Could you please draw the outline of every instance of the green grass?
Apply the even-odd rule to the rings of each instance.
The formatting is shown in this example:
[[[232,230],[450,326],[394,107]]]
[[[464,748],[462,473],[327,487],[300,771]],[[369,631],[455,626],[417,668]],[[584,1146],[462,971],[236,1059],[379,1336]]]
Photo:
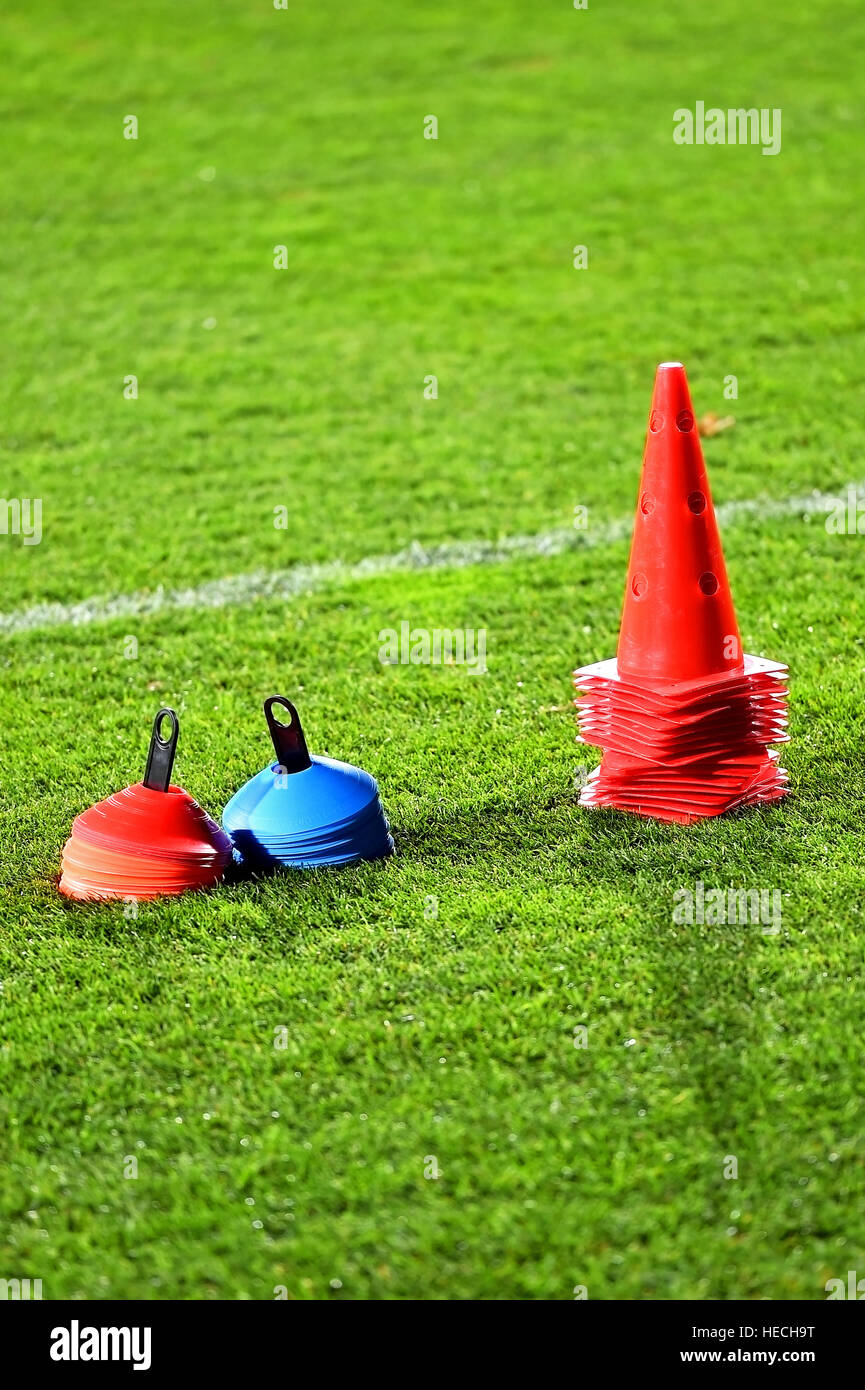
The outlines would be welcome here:
[[[862,1081],[864,560],[861,540],[757,507],[724,531],[745,647],[791,663],[791,798],[781,806],[684,829],[577,809],[574,770],[595,755],[575,745],[570,669],[614,653],[627,542],[491,566],[373,577],[293,600],[36,630],[3,640],[0,802],[0,1277],[42,1277],[45,1298],[273,1298],[506,1298],[683,1298],[823,1298],[825,1280],[865,1266]],[[539,4],[293,6],[147,3],[120,19],[104,0],[83,13],[17,0],[6,9],[2,118],[13,133],[3,171],[0,494],[43,498],[42,545],[0,535],[3,612],[403,548],[567,527],[577,502],[589,507],[589,540],[632,509],[655,362],[684,358],[698,413],[733,411],[736,427],[705,443],[716,503],[837,491],[862,474],[860,238],[863,15],[853,0],[766,17],[741,0],[709,7]],[[297,699],[312,749],[358,762],[378,777],[399,850],[386,864],[230,885],[210,894],[122,909],[68,904],[55,893],[60,850],[79,809],[141,776],[150,722],[160,701],[182,713],[177,778],[213,813],[268,757],[260,700],[276,689]],[[672,145],[672,110],[695,103],[783,108],[783,152]],[[378,664],[378,630],[404,620],[426,627],[487,627],[489,673]],[[673,891],[697,881],[781,890],[783,931],[674,924]],[[571,268],[574,244],[589,246],[589,269]],[[439,116],[439,141],[421,138],[426,114]],[[120,135],[128,113],[141,121],[137,143]],[[277,243],[289,246],[289,271],[272,269]],[[139,376],[139,400],[122,399],[127,374]],[[725,375],[738,376],[739,400],[723,400]]]

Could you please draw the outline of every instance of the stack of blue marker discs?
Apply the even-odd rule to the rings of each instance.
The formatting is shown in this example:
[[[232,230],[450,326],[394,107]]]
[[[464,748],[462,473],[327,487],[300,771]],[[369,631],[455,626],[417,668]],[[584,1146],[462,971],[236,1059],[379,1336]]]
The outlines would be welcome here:
[[[255,870],[271,867],[305,868],[347,865],[362,859],[376,859],[392,853],[394,846],[379,798],[378,784],[369,774],[353,766],[327,757],[309,755],[296,708],[280,695],[265,700],[264,711],[278,759],[243,786],[228,803],[223,813],[222,822],[245,866]],[[292,715],[289,725],[278,721],[272,712],[275,704],[283,706]]]

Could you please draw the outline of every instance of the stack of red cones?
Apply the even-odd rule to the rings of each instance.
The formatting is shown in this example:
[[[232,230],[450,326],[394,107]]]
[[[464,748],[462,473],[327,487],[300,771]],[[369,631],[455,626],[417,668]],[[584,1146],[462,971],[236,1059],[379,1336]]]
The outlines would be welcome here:
[[[777,800],[787,792],[787,777],[768,745],[786,742],[786,666],[743,653],[684,367],[678,363],[663,363],[657,370],[627,581],[617,657],[574,672],[581,741],[604,749],[602,761],[583,789],[579,802],[589,807],[613,807],[684,824],[742,806]]]
[[[96,900],[117,898],[146,899],[208,887],[221,881],[232,852],[230,839],[183,788],[170,783],[179,731],[177,714],[166,706],[156,715],[143,782],[115,793],[77,816],[63,852],[60,892],[73,899]],[[163,736],[162,728],[170,726],[170,734]]]

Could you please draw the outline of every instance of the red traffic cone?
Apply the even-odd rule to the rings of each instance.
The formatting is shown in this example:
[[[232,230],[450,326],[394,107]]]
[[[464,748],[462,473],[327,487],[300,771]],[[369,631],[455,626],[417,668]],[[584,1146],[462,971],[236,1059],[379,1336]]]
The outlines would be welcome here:
[[[683,365],[665,362],[658,367],[651,407],[617,654],[618,672],[640,678],[688,680],[742,669],[741,644],[704,462]]]
[[[617,807],[667,820],[686,822],[749,804],[777,799],[786,793],[786,776],[767,746],[786,741],[786,667],[742,654],[737,622],[684,368],[680,363],[664,363],[657,368],[616,659],[575,671],[581,740],[604,748],[603,761],[581,792],[581,805]]]

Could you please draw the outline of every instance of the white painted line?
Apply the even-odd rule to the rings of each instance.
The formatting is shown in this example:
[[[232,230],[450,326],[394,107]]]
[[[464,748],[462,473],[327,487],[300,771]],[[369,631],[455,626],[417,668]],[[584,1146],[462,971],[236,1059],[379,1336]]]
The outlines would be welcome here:
[[[582,531],[564,527],[529,535],[518,535],[494,541],[476,540],[448,542],[426,548],[415,542],[409,548],[389,555],[377,555],[348,563],[338,560],[315,564],[299,564],[288,569],[226,577],[186,589],[171,590],[160,587],[152,591],[88,598],[76,603],[43,603],[0,615],[0,635],[9,636],[44,629],[85,626],[120,618],[131,619],[170,611],[217,609],[242,606],[269,599],[287,600],[376,576],[425,570],[458,570],[477,565],[504,564],[516,557],[545,557],[609,544],[629,536],[634,519],[630,516]],[[811,493],[802,497],[779,500],[756,499],[729,502],[716,508],[719,522],[724,527],[744,517],[784,517],[828,512],[850,488],[865,492],[865,483],[847,485],[841,494]]]

